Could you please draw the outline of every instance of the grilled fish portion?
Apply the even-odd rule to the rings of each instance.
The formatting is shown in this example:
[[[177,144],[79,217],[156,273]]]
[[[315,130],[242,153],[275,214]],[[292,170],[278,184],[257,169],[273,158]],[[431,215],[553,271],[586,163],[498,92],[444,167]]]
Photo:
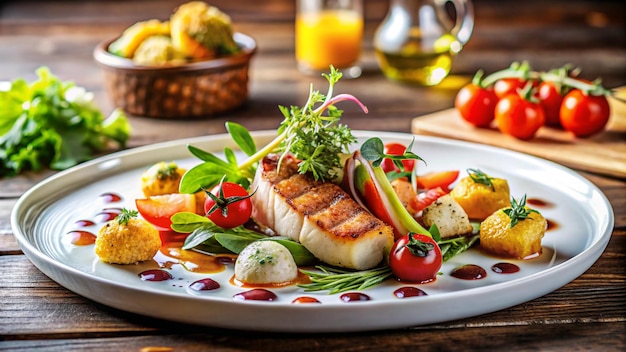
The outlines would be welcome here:
[[[331,265],[361,270],[373,268],[383,259],[384,254],[393,244],[393,229],[358,205],[348,194],[335,184],[318,182],[306,175],[298,174],[297,160],[290,156],[284,158],[278,168],[279,155],[271,155],[264,158],[258,169],[252,189],[257,189],[252,198],[254,206],[253,216],[257,222],[274,230],[278,235],[287,236],[299,242],[321,261]]]

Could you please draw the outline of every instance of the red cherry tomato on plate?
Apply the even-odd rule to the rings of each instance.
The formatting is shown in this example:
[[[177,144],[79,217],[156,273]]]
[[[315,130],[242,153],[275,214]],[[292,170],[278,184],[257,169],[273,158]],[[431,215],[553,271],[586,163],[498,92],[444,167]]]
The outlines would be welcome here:
[[[434,280],[442,265],[442,256],[441,251],[437,243],[431,238],[425,235],[409,233],[396,241],[391,250],[389,260],[389,265],[396,278],[402,281],[423,283]]]
[[[426,173],[422,175],[418,175],[416,179],[418,189],[431,189],[435,188],[440,187],[445,190],[449,189],[450,184],[451,184],[457,179],[459,174],[459,170],[449,170],[451,171],[432,172]]]
[[[524,88],[529,81],[517,78],[504,78],[495,82],[493,89],[496,96],[500,99],[510,94],[516,94]],[[532,81],[533,86],[537,85],[537,81]]]
[[[561,127],[560,118],[560,110],[563,97],[556,84],[552,82],[544,82],[539,83],[537,94],[544,111],[545,117],[545,125],[556,127]]]
[[[565,96],[561,105],[560,112],[560,121],[564,129],[573,133],[575,136],[583,138],[596,134],[602,131],[608,122],[610,115],[610,107],[607,98],[604,96],[587,95],[578,89],[574,89]]]
[[[533,138],[540,127],[544,125],[545,117],[543,109],[539,103],[534,103],[524,98],[518,94],[510,94],[499,100],[498,104],[496,105],[495,116],[498,128],[501,132],[522,140],[529,140]]]
[[[170,194],[152,196],[145,199],[136,199],[135,202],[137,209],[144,219],[154,225],[159,227],[169,229],[171,225],[171,216],[179,212],[196,212],[196,197],[192,194],[184,194],[174,193]]]
[[[411,172],[415,165],[415,159],[401,160],[404,167],[404,170],[399,170],[395,165],[391,159],[384,158],[381,166],[385,173],[393,171],[404,171]],[[391,155],[403,155],[406,150],[406,146],[395,142],[385,144],[384,153]]]
[[[215,187],[210,192],[213,196],[207,195],[204,206],[206,216],[218,226],[228,229],[236,227],[245,224],[250,218],[252,211],[252,203],[250,199],[250,195],[247,190],[237,183],[229,182],[223,182]]]
[[[455,99],[455,107],[464,120],[477,127],[488,127],[494,119],[494,112],[498,99],[492,89],[485,88],[473,83],[469,83],[459,90]]]

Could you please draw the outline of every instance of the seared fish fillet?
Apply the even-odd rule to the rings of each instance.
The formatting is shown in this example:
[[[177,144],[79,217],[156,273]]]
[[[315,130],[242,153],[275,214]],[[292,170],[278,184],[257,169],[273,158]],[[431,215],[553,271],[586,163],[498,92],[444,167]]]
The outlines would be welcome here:
[[[252,188],[257,190],[251,199],[254,205],[253,216],[257,222],[274,230],[278,235],[287,236],[299,242],[321,261],[331,265],[360,270],[370,269],[380,263],[385,253],[393,244],[393,229],[365,210],[337,185],[315,181],[310,176],[298,174],[297,160],[290,156],[284,157],[278,170],[279,155],[271,155],[264,158],[259,166]]]

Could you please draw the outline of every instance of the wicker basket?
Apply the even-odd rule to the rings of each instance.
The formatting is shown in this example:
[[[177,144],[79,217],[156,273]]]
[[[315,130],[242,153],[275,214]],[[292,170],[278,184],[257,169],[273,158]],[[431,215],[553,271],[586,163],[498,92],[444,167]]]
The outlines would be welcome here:
[[[101,42],[94,50],[94,59],[103,67],[106,90],[114,105],[132,115],[168,119],[189,119],[217,115],[234,109],[242,105],[248,98],[248,79],[249,63],[256,50],[256,43],[253,38],[240,33],[235,33],[235,41],[243,49],[240,53],[231,56],[179,65],[153,67],[137,65],[130,60],[112,54],[107,51],[108,46],[114,39]]]

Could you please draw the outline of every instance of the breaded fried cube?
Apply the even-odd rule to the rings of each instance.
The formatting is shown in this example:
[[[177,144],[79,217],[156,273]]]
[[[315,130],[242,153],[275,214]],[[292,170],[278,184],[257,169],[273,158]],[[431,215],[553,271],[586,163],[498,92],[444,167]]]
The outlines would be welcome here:
[[[470,219],[475,220],[482,220],[489,216],[499,209],[510,206],[510,192],[508,183],[505,179],[489,177],[480,173],[489,180],[484,183],[475,181],[471,174],[459,180],[458,184],[451,190],[450,194],[465,211]]]
[[[142,219],[130,218],[124,223],[117,218],[106,223],[99,231],[95,244],[95,253],[103,262],[114,264],[134,264],[152,259],[155,255],[161,246],[161,239],[158,231],[153,225]]]
[[[507,208],[500,209],[485,219],[480,226],[480,246],[486,251],[497,256],[507,258],[522,259],[541,252],[541,241],[545,233],[547,222],[545,218],[538,212],[529,210],[530,208],[523,206],[528,213],[525,218],[519,219],[515,225],[511,227],[511,218],[506,212]]]
[[[144,172],[141,178],[141,189],[146,197],[165,194],[178,193],[180,181],[186,170],[178,167],[177,163],[171,162],[167,163],[162,161],[155,164]]]

